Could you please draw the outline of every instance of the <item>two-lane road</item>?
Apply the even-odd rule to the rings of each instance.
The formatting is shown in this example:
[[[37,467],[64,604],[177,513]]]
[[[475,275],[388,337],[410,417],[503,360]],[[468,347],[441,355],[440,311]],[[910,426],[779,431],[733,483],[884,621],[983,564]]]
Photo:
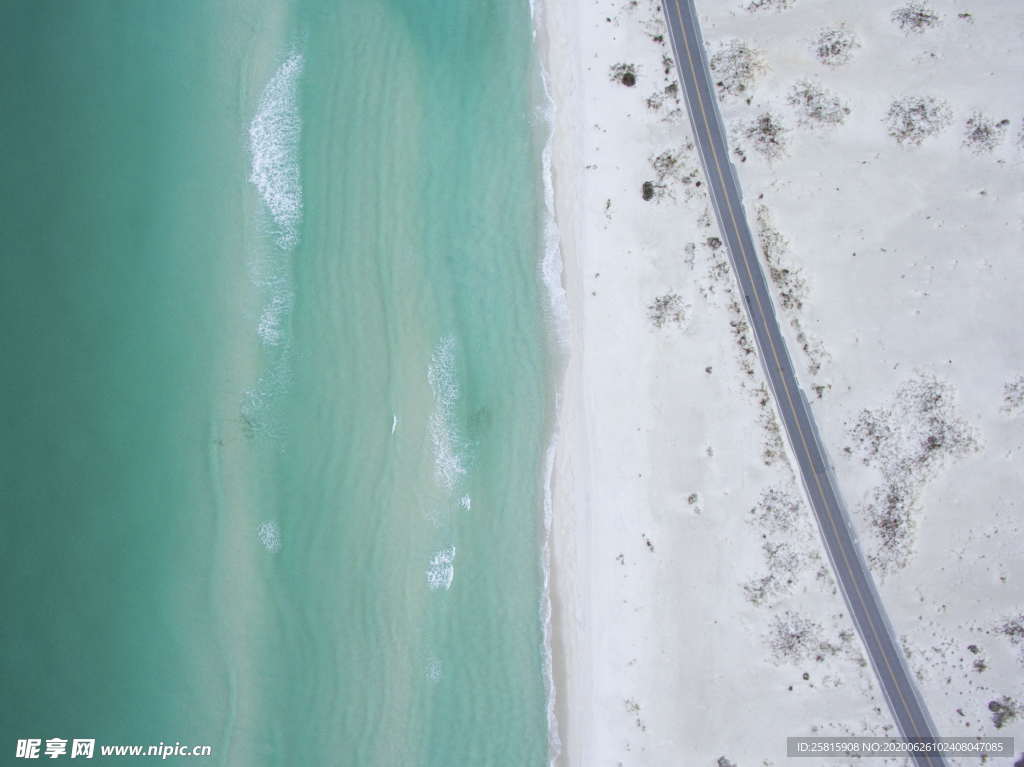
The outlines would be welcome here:
[[[678,71],[721,233],[725,240],[766,374],[800,472],[807,498],[816,516],[821,535],[849,609],[901,734],[908,738],[934,738],[934,728],[906,666],[851,528],[805,397],[800,389],[779,325],[742,202],[739,184],[730,158],[693,0],[663,0]],[[943,758],[918,756],[915,763],[935,767],[944,763]]]

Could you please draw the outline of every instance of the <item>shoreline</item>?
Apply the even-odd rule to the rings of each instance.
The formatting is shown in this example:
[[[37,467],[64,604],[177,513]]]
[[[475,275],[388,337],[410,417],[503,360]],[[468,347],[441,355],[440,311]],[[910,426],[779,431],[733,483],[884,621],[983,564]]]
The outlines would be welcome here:
[[[572,305],[568,285],[576,274],[573,241],[564,234],[573,230],[574,222],[566,190],[572,177],[564,157],[564,125],[559,122],[565,106],[557,90],[560,80],[555,68],[560,62],[552,56],[553,33],[558,33],[551,16],[560,10],[544,0],[531,0],[530,5],[539,82],[544,135],[541,158],[544,214],[540,275],[548,301],[548,324],[550,336],[552,399],[543,485],[543,523],[542,564],[544,583],[542,614],[544,629],[548,722],[548,746],[550,767],[565,763],[567,756],[565,749],[568,733],[573,732],[568,706],[570,677],[566,642],[568,621],[567,608],[572,602],[567,575],[563,574],[561,542],[567,535],[561,528],[566,524],[569,486],[565,479],[570,454],[567,450],[568,439],[574,431],[571,419],[576,403],[567,395],[578,375],[578,329],[572,324],[579,308]]]
[[[562,715],[560,710],[564,696],[557,691],[564,689],[558,632],[556,625],[559,608],[555,584],[556,574],[552,540],[554,519],[553,506],[555,464],[559,454],[560,420],[560,402],[569,356],[568,343],[565,334],[568,322],[562,283],[564,268],[557,217],[554,207],[554,175],[550,157],[554,133],[555,106],[548,90],[547,74],[538,39],[542,32],[540,16],[545,10],[537,7],[540,0],[532,0],[530,6],[542,99],[539,108],[543,115],[543,145],[541,150],[543,213],[540,239],[542,255],[537,267],[538,274],[546,300],[546,332],[548,343],[550,401],[545,432],[546,436],[541,483],[541,519],[540,562],[542,582],[540,613],[542,632],[546,702],[548,764],[553,767],[559,763],[562,749],[561,734]]]

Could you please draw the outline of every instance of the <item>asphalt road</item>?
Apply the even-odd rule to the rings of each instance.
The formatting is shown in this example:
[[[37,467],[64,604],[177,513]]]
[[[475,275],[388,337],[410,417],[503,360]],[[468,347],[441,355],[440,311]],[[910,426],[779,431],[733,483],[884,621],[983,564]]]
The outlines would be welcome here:
[[[779,325],[745,212],[737,176],[732,166],[693,0],[663,0],[678,70],[719,226],[744,300],[762,362],[826,548],[849,609],[901,734],[907,738],[935,738],[934,727],[909,673],[839,497],[831,467],[814,424],[805,395],[801,392]],[[917,756],[914,763],[931,767],[944,764],[942,758]]]

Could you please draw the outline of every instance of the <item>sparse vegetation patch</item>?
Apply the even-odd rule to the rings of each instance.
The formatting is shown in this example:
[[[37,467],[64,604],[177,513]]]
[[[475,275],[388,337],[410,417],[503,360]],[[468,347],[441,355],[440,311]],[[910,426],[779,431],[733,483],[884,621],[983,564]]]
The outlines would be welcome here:
[[[786,129],[778,116],[768,112],[764,112],[747,125],[743,134],[761,155],[770,160],[778,159],[786,154]]]
[[[837,95],[808,80],[801,80],[793,86],[788,97],[788,103],[796,110],[800,124],[810,126],[835,126],[843,123],[850,110],[840,99]]]
[[[779,422],[774,411],[768,408],[763,408],[759,419],[762,426],[763,439],[762,444],[762,460],[765,466],[770,466],[779,460],[786,460],[784,443]]]
[[[904,33],[922,33],[938,25],[940,21],[938,14],[922,2],[909,2],[894,10],[891,15],[892,20]]]
[[[950,124],[952,117],[951,109],[946,102],[930,96],[911,96],[893,101],[885,117],[889,134],[900,143],[918,145],[925,139],[937,134]]]
[[[730,269],[725,249],[721,240],[715,236],[708,236],[703,245],[703,250],[706,256],[706,274],[700,286],[700,292],[705,299],[710,301],[720,290],[724,293],[729,293],[731,288]],[[688,244],[688,259],[696,254],[696,243]],[[707,226],[702,225],[705,230],[710,230],[710,221],[708,216]],[[690,245],[693,245],[693,251],[689,250]]]
[[[653,325],[660,329],[671,323],[681,326],[686,318],[686,305],[681,296],[675,293],[669,293],[662,296],[656,297],[648,307],[648,316]]]
[[[828,645],[822,639],[822,630],[820,625],[791,611],[786,611],[783,615],[774,617],[768,636],[768,643],[774,658],[777,662],[797,663],[815,655],[818,651]]]
[[[739,96],[744,95],[753,85],[757,79],[766,69],[760,53],[740,40],[732,40],[719,49],[710,59],[709,65],[720,95]]]
[[[1024,612],[1021,615],[1008,619],[996,628],[997,632],[1007,637],[1013,645],[1019,648],[1018,660],[1024,665]]]
[[[1004,725],[1016,719],[1019,712],[1019,704],[1014,700],[1006,696],[1002,696],[1000,700],[993,700],[989,702],[988,708],[991,713],[991,718],[994,725],[997,729],[1001,729]]]
[[[629,698],[624,701],[625,708],[628,714],[634,717],[634,721],[638,729],[645,733],[647,728],[640,716],[641,707],[634,699]]]
[[[773,11],[777,12],[788,9],[794,5],[795,0],[748,0],[744,7],[747,12],[754,13],[765,11]]]
[[[966,120],[963,144],[973,152],[979,154],[993,151],[1004,139],[1010,124],[1008,119],[995,120],[987,117],[977,111]]]
[[[787,266],[783,262],[788,250],[788,243],[781,233],[775,228],[769,209],[764,205],[758,205],[756,213],[757,231],[761,253],[768,268],[769,275],[776,288],[783,308],[789,310],[799,310],[807,293],[807,285],[799,269]]]
[[[768,208],[763,204],[757,206],[757,230],[760,250],[777,293],[779,301],[784,309],[790,312],[790,324],[795,333],[797,341],[808,360],[808,369],[812,376],[820,372],[822,364],[829,359],[830,355],[819,340],[811,337],[804,331],[799,318],[796,314],[802,307],[808,292],[807,284],[800,269],[786,263],[786,255],[788,251],[788,243],[784,237],[775,227]]]
[[[788,533],[794,530],[798,520],[801,507],[800,500],[787,491],[779,488],[770,488],[763,492],[757,504],[750,512],[758,526],[770,533]]]
[[[1024,374],[1006,383],[1003,389],[1003,400],[1002,411],[1010,415],[1018,415],[1024,412]]]
[[[690,152],[693,148],[692,144],[687,144],[679,149],[669,149],[649,158],[649,163],[656,176],[654,184],[654,196],[660,200],[665,196],[674,197],[672,190],[673,185],[684,189],[688,200],[703,186],[700,170],[693,164],[686,161]]]
[[[798,343],[808,359],[808,369],[811,375],[817,375],[820,371],[823,363],[831,359],[831,356],[820,339],[809,336],[803,328],[799,318],[795,316],[790,319],[790,325],[793,329]],[[815,385],[814,388],[820,399],[825,390],[831,389],[831,385],[826,384],[824,385]]]
[[[650,158],[650,163],[652,168],[657,174],[659,181],[674,177],[680,166],[684,151],[665,150],[659,154]]]
[[[803,559],[793,546],[785,542],[765,542],[762,546],[768,571],[767,575],[753,579],[743,584],[745,595],[748,601],[755,605],[762,605],[770,597],[783,595],[790,591],[797,580]]]
[[[662,119],[666,121],[673,121],[681,115],[679,88],[678,82],[673,80],[661,88],[654,91],[646,100],[647,107],[651,110],[657,112],[664,106],[669,106],[668,110]]]
[[[905,566],[913,549],[918,497],[925,483],[943,466],[978,449],[978,439],[972,427],[955,413],[955,392],[951,385],[929,374],[922,374],[901,385],[891,406],[874,410],[863,410],[848,428],[855,447],[852,451],[859,455],[864,463],[879,470],[884,482],[875,489],[863,511],[875,536],[875,547],[868,559],[882,572]]]
[[[851,30],[844,26],[835,28],[823,29],[813,43],[814,54],[821,63],[830,66],[838,66],[849,62],[854,51],[860,47],[859,40]]]
[[[756,357],[754,343],[749,324],[744,317],[742,309],[734,297],[730,302],[729,309],[732,316],[729,323],[734,340],[740,352],[740,365],[745,375],[749,378],[753,378],[755,374],[754,361]]]
[[[805,576],[821,579],[820,555],[809,545],[813,537],[810,515],[804,512],[804,507],[788,486],[776,486],[763,491],[757,503],[750,511],[748,522],[756,527],[762,540],[762,551],[766,572],[742,584],[745,598],[752,604],[778,610]],[[762,384],[755,392],[763,409],[769,408],[769,394]],[[821,651],[831,647],[819,644],[816,659],[821,660]],[[782,629],[778,626],[774,626],[775,640]]]

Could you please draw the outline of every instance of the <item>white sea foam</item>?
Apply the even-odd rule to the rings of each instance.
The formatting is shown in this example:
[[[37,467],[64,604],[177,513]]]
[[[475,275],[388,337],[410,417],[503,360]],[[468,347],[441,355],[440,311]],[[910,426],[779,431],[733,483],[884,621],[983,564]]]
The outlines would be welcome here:
[[[257,536],[261,544],[270,552],[275,553],[281,549],[281,539],[280,530],[277,524],[273,521],[268,520],[261,523],[257,530]]]
[[[543,194],[545,213],[543,231],[543,254],[540,266],[540,273],[547,293],[555,338],[561,348],[568,343],[569,319],[567,295],[562,283],[563,265],[560,234],[557,223],[554,187],[554,175],[552,158],[556,109],[551,93],[547,74],[542,63],[540,70],[544,101],[541,112],[547,127],[547,136],[541,157],[542,163]],[[537,13],[531,4],[531,13],[534,17],[534,33],[541,22],[537,18]]]
[[[563,285],[563,263],[560,234],[557,223],[554,184],[553,151],[556,108],[542,54],[540,60],[540,76],[544,101],[540,112],[548,130],[542,153],[542,173],[545,214],[543,234],[544,251],[540,265],[540,274],[548,295],[552,328],[559,349],[564,352],[569,340],[569,311],[567,295]],[[545,456],[545,473],[543,491],[543,535],[541,559],[542,577],[542,590],[540,613],[543,634],[544,670],[548,732],[548,760],[551,767],[557,764],[561,751],[561,745],[557,718],[556,691],[553,666],[551,577],[553,506],[553,481],[559,434],[555,430]],[[529,0],[534,41],[543,35],[545,6],[540,0]],[[534,47],[542,49],[546,41]],[[558,399],[556,394],[556,417],[558,409]]]
[[[263,91],[256,114],[249,127],[251,162],[250,181],[255,185],[270,212],[276,227],[276,240],[281,249],[290,250],[297,245],[303,210],[303,197],[299,160],[299,145],[301,133],[301,121],[298,102],[298,83],[304,69],[304,56],[294,51],[278,69]]]
[[[428,586],[431,590],[450,589],[454,576],[454,561],[456,550],[453,545],[436,553],[431,560],[426,573]]]
[[[442,662],[436,658],[431,658],[426,665],[425,674],[427,679],[433,682],[437,682],[441,679],[443,670]]]
[[[445,336],[439,343],[432,357],[427,376],[434,398],[434,406],[429,425],[435,460],[435,476],[439,484],[447,490],[452,490],[465,471],[464,459],[458,450],[461,446],[458,434],[453,422],[455,405],[460,395],[455,370],[455,342],[453,336]]]
[[[467,510],[471,510],[472,506],[472,501],[471,497],[467,494],[462,496],[459,501],[459,505],[462,509]]]
[[[291,290],[282,290],[273,294],[265,305],[260,315],[257,332],[262,342],[270,346],[280,346],[286,341],[286,333],[285,326],[293,304],[293,294]]]
[[[556,433],[549,445],[545,457],[545,473],[543,495],[542,589],[542,595],[540,608],[544,647],[543,671],[547,689],[547,708],[549,764],[553,765],[557,762],[561,749],[558,727],[556,704],[556,692],[553,665],[552,630],[552,607],[550,574],[552,557],[551,544],[553,510],[552,487],[555,460],[557,453],[558,438]]]
[[[289,351],[286,347],[276,353],[276,358],[260,376],[255,386],[249,388],[244,391],[240,407],[240,413],[244,427],[251,438],[259,435],[272,438],[279,438],[283,436],[283,421],[275,411],[274,402],[289,390],[292,374]]]

